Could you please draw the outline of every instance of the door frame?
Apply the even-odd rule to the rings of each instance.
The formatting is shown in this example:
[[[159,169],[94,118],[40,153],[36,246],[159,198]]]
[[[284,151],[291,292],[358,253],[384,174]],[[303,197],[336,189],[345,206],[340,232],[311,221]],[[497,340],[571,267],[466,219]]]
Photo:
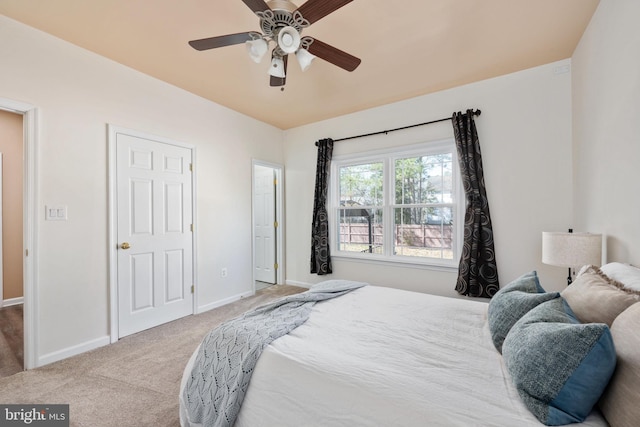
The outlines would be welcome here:
[[[117,252],[118,248],[117,231],[117,205],[116,142],[117,134],[124,134],[135,137],[185,148],[191,150],[193,170],[191,174],[192,190],[192,221],[193,225],[192,240],[192,272],[194,291],[192,295],[192,314],[196,312],[198,291],[197,280],[197,246],[196,238],[197,234],[196,201],[196,147],[192,145],[151,134],[126,128],[111,124],[107,124],[108,132],[108,196],[109,200],[108,229],[109,235],[108,242],[109,276],[108,280],[110,292],[109,304],[110,308],[110,337],[111,343],[118,342],[119,336],[118,297],[117,274]]]
[[[283,214],[284,210],[284,177],[283,166],[280,164],[263,161],[256,159],[252,159],[251,173],[252,181],[251,179],[252,219],[252,292],[256,293],[255,281],[256,283],[256,276],[255,272],[256,264],[255,231],[255,220],[254,207],[256,203],[255,198],[255,167],[260,166],[270,168],[274,170],[277,182],[275,193],[276,221],[279,223],[275,233],[276,249],[276,261],[278,265],[276,272],[276,284],[284,284],[284,269],[285,265],[284,254],[284,218]]]
[[[0,109],[21,115],[23,119],[23,219],[23,242],[25,253],[23,260],[23,274],[24,360],[23,365],[25,370],[32,369],[38,366],[38,329],[38,288],[37,273],[38,251],[37,243],[38,225],[36,210],[38,199],[38,161],[37,154],[39,126],[38,119],[38,109],[30,104],[0,97]]]

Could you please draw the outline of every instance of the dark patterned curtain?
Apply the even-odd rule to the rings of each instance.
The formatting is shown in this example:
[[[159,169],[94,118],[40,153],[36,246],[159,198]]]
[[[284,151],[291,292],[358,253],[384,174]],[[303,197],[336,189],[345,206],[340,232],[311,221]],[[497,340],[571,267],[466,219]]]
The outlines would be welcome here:
[[[332,274],[332,271],[329,242],[329,232],[328,215],[326,207],[327,199],[328,180],[333,148],[333,139],[324,139],[317,142],[318,149],[315,190],[312,229],[311,266],[310,272],[320,275]]]
[[[458,293],[466,296],[491,298],[499,289],[497,267],[495,255],[493,234],[484,179],[480,146],[472,110],[467,110],[466,115],[460,112],[454,113],[452,119],[463,185],[467,201],[464,228],[464,240],[459,267],[457,283],[455,288]]]

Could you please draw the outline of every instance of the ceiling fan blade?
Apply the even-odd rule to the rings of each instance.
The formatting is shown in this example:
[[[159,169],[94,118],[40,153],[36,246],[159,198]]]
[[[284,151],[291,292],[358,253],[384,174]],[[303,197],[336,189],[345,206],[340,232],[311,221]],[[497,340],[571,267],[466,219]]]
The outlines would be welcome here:
[[[362,60],[321,41],[313,38],[313,41],[307,49],[311,54],[348,71],[354,71],[360,64]]]
[[[308,0],[296,10],[301,13],[304,18],[311,24],[319,20],[354,0]]]
[[[256,32],[246,32],[242,33],[238,33],[196,40],[188,41],[189,45],[195,49],[200,51],[232,45],[239,44],[252,40],[252,36],[250,36]]]
[[[284,56],[283,57],[285,76],[284,78],[274,77],[275,76],[270,76],[270,86],[275,87],[277,87],[284,86],[286,82],[286,76],[288,59],[288,55]]]
[[[264,0],[242,0],[254,13],[269,10],[271,9],[269,7]]]

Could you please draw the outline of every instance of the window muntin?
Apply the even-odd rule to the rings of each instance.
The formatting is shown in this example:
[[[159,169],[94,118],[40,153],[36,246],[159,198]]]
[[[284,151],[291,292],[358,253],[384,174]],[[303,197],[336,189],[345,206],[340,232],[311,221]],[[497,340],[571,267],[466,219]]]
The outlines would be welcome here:
[[[455,147],[450,139],[445,142],[424,144],[394,151],[356,157],[335,158],[333,163],[331,208],[332,222],[332,239],[337,250],[334,256],[456,267],[457,263],[459,242],[462,233],[461,220],[461,207],[465,198],[460,194]]]

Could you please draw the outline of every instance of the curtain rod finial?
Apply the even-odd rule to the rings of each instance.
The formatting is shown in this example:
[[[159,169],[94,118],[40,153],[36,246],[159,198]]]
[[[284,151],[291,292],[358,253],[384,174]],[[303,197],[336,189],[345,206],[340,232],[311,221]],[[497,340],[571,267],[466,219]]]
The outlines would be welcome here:
[[[481,115],[481,110],[479,109],[477,109],[474,114],[477,116]]]

